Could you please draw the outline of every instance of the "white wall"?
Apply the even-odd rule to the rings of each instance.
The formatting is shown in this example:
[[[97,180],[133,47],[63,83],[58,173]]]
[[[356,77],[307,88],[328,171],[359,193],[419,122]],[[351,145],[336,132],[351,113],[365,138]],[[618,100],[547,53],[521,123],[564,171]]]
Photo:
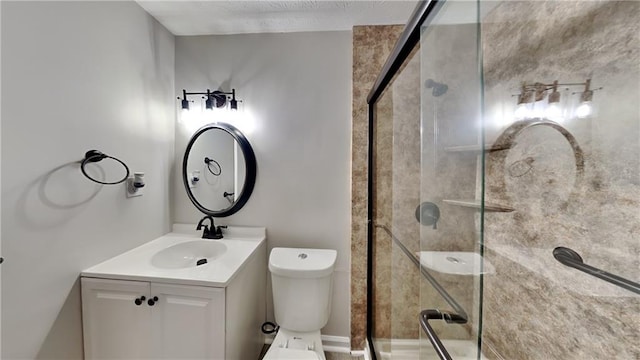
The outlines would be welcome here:
[[[2,132],[2,254],[6,260],[2,267],[2,359],[50,358],[69,359],[82,357],[81,313],[78,273],[85,268],[170,231],[169,204],[173,166],[175,96],[174,91],[174,37],[133,2],[2,2]],[[126,199],[124,185],[97,187],[83,177],[76,161],[82,158],[85,151],[95,148],[123,159],[133,171],[145,171],[147,184],[144,196]],[[111,174],[111,170],[105,163],[104,168]]]
[[[239,98],[244,100],[244,119],[235,123],[252,144],[257,157],[258,175],[255,190],[245,207],[234,215],[217,220],[222,224],[266,226],[269,249],[277,246],[321,248],[332,248],[338,251],[332,314],[323,334],[349,337],[350,279],[350,222],[351,90],[352,32],[319,32],[311,33],[264,34],[185,37],[176,37],[176,95],[184,89],[198,91],[235,88]],[[175,173],[174,218],[179,222],[195,223],[202,216],[190,202],[181,183],[180,173]],[[176,131],[176,162],[180,164],[189,136],[188,125],[195,126],[191,123],[179,125]]]

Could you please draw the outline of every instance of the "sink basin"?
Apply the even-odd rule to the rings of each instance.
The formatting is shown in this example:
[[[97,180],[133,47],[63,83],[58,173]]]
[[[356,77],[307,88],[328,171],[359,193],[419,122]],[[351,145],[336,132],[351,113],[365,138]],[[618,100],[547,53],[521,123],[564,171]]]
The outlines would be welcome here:
[[[159,251],[152,256],[151,260],[151,264],[157,268],[170,269],[176,269],[187,268],[205,265],[223,254],[227,251],[227,246],[223,243],[212,240],[195,240],[181,243],[171,246]]]
[[[168,233],[82,271],[81,276],[102,279],[126,280],[148,282],[225,288],[230,285],[236,275],[257,257],[266,262],[266,230],[262,227],[250,227],[230,226],[225,230],[223,239],[218,240],[202,239],[193,224],[178,224],[173,227],[174,232]],[[266,263],[261,265],[266,269]]]

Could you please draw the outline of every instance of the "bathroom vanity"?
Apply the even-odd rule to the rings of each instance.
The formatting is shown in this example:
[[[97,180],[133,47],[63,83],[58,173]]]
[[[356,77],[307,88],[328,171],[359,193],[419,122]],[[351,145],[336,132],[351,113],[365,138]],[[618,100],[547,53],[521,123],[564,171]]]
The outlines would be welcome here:
[[[81,277],[84,344],[85,359],[139,359],[143,358],[202,359],[257,359],[264,342],[259,328],[265,319],[266,241],[265,228],[230,227],[224,230],[224,238],[220,240],[200,239],[191,226],[176,225],[173,232],[83,271]]]

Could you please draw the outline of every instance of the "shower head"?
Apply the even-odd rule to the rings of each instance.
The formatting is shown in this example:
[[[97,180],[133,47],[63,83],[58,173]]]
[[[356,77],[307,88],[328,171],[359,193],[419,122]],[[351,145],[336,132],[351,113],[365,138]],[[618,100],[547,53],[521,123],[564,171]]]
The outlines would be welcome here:
[[[425,86],[428,88],[432,88],[432,94],[434,97],[438,97],[446,93],[448,89],[448,85],[434,81],[433,79],[427,79],[425,82]]]

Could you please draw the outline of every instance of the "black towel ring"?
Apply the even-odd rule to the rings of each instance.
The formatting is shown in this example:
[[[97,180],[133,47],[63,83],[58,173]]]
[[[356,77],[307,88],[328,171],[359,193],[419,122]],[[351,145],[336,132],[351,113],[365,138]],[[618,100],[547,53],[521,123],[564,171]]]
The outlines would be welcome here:
[[[205,164],[206,164],[209,171],[209,172],[215,176],[217,176],[221,175],[222,170],[220,165],[216,160],[206,157],[204,159]],[[211,167],[211,164],[214,163],[217,168],[217,171],[213,171]]]
[[[94,182],[104,185],[114,185],[122,183],[126,181],[130,175],[130,171],[127,165],[122,161],[114,157],[105,154],[97,150],[90,150],[85,153],[85,158],[81,162],[81,170],[84,176]],[[85,169],[85,165],[88,163],[97,162],[101,161],[107,158],[112,159],[120,163],[125,168],[126,172],[124,178],[118,181],[112,182],[105,182],[95,179],[88,175]]]

